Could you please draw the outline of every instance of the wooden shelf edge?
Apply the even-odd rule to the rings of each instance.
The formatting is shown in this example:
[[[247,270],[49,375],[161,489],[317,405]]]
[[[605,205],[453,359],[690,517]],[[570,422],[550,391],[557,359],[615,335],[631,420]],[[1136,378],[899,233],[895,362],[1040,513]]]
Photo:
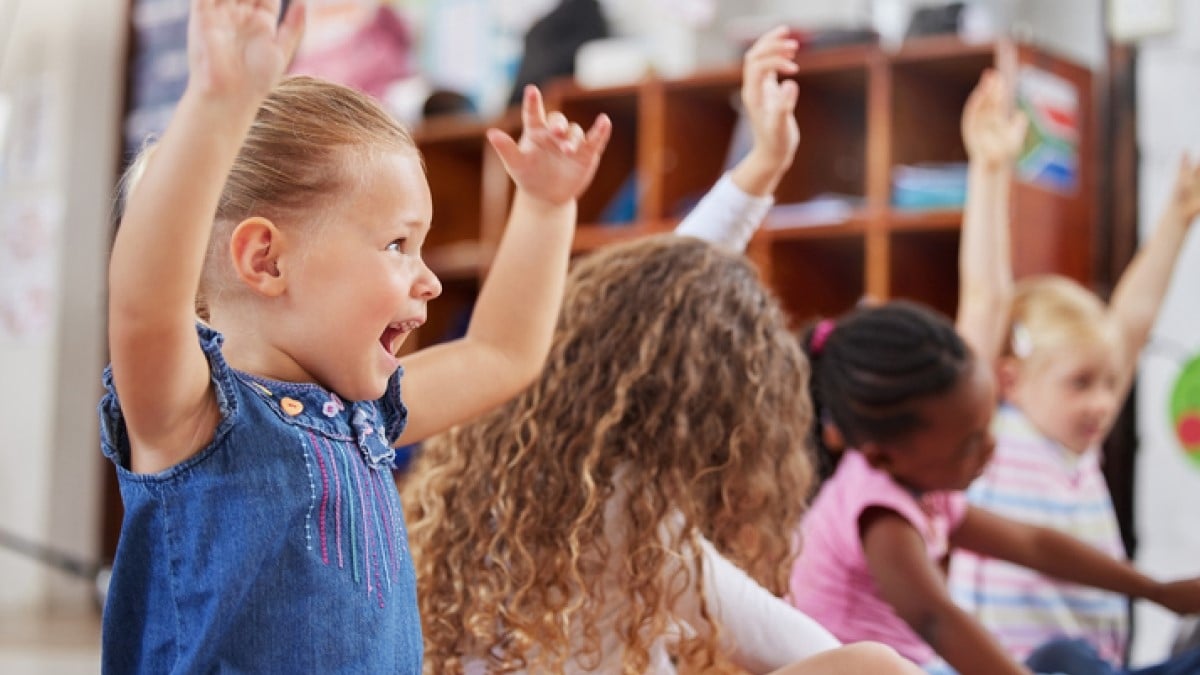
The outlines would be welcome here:
[[[959,208],[919,210],[915,209],[909,210],[892,208],[886,220],[887,229],[893,232],[922,232],[957,231],[961,229],[963,211]]]
[[[663,221],[642,222],[626,224],[582,224],[577,226],[571,249],[573,254],[590,252],[607,245],[631,240],[672,231],[678,221],[665,220]]]
[[[906,40],[898,51],[891,54],[887,57],[894,63],[909,63],[950,58],[959,58],[972,55],[981,56],[991,55],[995,53],[996,46],[995,42],[969,43],[964,41],[956,35],[932,36]]]

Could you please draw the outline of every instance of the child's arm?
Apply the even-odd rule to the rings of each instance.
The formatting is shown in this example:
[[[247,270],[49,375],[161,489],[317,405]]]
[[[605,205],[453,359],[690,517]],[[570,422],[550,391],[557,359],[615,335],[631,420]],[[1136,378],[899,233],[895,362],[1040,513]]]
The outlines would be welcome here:
[[[248,0],[222,2],[193,0],[188,31],[189,78],[187,88],[142,177],[133,188],[112,250],[109,272],[109,342],[113,377],[130,438],[132,471],[153,472],[175,465],[207,444],[220,417],[209,381],[208,365],[197,341],[194,302],[217,202],[227,174],[262,100],[284,71],[298,43],[303,27],[303,3],[293,3],[283,24],[276,26],[280,3]]]
[[[1181,160],[1173,192],[1148,242],[1140,248],[1119,281],[1113,295],[1109,311],[1119,329],[1123,343],[1119,364],[1117,388],[1118,400],[1123,401],[1131,384],[1139,353],[1144,345],[1158,313],[1180,251],[1192,223],[1200,213],[1200,164],[1194,167],[1185,155]]]
[[[761,36],[748,51],[744,59],[741,98],[752,130],[753,145],[750,151],[701,201],[676,229],[678,234],[698,237],[735,251],[743,251],[772,204],[771,197],[794,158],[800,135],[794,112],[799,90],[794,80],[778,81],[778,75],[796,72],[794,58],[797,42],[789,38],[786,27],[779,27]]]
[[[971,505],[962,523],[951,537],[952,544],[986,556],[1008,561],[1059,579],[1152,601],[1178,613],[1200,613],[1200,579],[1164,583],[1148,578],[1127,562],[1115,559],[1097,549],[1054,529],[1029,525],[1008,519]]]
[[[958,672],[982,675],[1028,675],[1028,671],[1012,659],[981,624],[954,603],[947,590],[943,573],[929,561],[924,540],[910,522],[890,509],[871,508],[860,517],[860,529],[864,551],[870,572],[883,598],[909,626]]]
[[[1002,351],[1013,290],[1009,226],[1009,204],[1012,166],[1023,142],[1027,122],[1023,113],[1011,111],[1011,84],[995,71],[987,71],[968,99],[962,116],[962,132],[969,159],[967,200],[964,211],[959,260],[960,288],[957,329],[981,360],[993,364]]]
[[[396,445],[417,442],[481,414],[511,398],[536,377],[546,357],[561,304],[576,216],[576,199],[590,183],[611,131],[611,122],[601,115],[586,134],[558,113],[546,115],[539,90],[527,86],[522,107],[524,130],[519,143],[497,129],[488,130],[488,138],[518,187],[508,224],[464,338],[417,352],[401,362],[405,368],[404,391],[410,422]]]

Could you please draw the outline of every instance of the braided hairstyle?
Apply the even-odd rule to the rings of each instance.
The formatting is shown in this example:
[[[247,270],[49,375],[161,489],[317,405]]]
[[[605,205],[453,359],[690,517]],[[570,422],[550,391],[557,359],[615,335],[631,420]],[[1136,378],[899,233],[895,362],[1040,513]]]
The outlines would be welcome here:
[[[859,308],[833,323],[827,319],[807,327],[801,340],[812,367],[810,390],[815,417],[810,436],[817,451],[818,476],[821,482],[833,474],[842,448],[829,446],[824,430],[831,423],[849,448],[868,441],[885,442],[902,437],[924,424],[915,408],[920,399],[949,392],[970,369],[972,354],[949,320],[922,305],[907,301],[893,301],[881,306]]]

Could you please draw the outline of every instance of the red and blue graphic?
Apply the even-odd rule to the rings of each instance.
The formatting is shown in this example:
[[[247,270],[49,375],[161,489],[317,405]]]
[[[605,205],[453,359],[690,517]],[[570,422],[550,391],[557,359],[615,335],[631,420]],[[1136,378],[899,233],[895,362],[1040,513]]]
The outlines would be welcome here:
[[[1050,72],[1026,65],[1021,68],[1018,78],[1018,104],[1028,117],[1030,122],[1025,145],[1017,162],[1016,171],[1019,179],[1044,188],[1064,193],[1073,193],[1078,189],[1080,129],[1078,90],[1072,83]]]

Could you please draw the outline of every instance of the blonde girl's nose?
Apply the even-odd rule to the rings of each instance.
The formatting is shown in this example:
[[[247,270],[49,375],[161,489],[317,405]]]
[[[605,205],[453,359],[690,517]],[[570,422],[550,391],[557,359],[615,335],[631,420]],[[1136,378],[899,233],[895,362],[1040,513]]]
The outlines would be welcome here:
[[[414,286],[414,291],[417,297],[427,301],[438,297],[442,292],[442,285],[439,279],[422,260],[422,270]]]

